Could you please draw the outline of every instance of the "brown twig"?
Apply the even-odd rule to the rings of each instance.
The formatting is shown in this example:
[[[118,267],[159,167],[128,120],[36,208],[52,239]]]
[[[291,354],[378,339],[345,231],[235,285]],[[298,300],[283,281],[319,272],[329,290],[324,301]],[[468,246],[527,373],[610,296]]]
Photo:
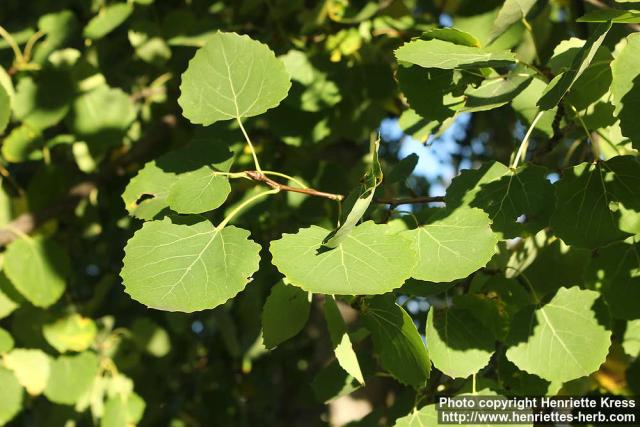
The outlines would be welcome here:
[[[89,181],[84,181],[72,187],[65,198],[55,205],[36,213],[32,212],[27,212],[20,215],[6,226],[0,230],[0,246],[4,246],[10,243],[22,235],[31,233],[41,225],[47,221],[73,209],[81,200],[87,198],[96,188],[95,182]]]
[[[396,206],[406,204],[417,204],[424,203],[441,202],[444,204],[445,200],[444,196],[417,196],[419,197],[391,198],[380,198],[374,199],[374,203],[381,204],[387,204],[392,206]]]
[[[304,188],[294,187],[276,182],[262,173],[257,171],[246,171],[244,175],[255,181],[262,182],[275,189],[279,189],[281,191],[285,191],[306,194],[312,196],[327,198],[333,200],[340,201],[344,199],[343,195],[325,192],[309,188]]]

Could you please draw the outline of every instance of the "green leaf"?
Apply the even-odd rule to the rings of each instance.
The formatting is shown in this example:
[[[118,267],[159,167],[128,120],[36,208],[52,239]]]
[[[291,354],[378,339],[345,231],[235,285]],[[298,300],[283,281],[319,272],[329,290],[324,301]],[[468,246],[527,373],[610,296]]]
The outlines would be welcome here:
[[[73,405],[89,390],[98,372],[98,358],[94,353],[87,351],[73,356],[69,355],[59,356],[51,365],[50,376],[44,393],[47,398],[52,402],[65,405]]]
[[[12,242],[5,253],[5,263],[4,270],[8,278],[19,292],[30,302],[36,306],[46,308],[53,304],[60,298],[66,287],[65,282],[70,270],[68,257],[65,250],[51,239],[39,236],[18,239]]]
[[[533,311],[525,309],[514,320],[513,332],[508,339],[509,348],[506,353],[507,358],[522,370],[551,381],[565,382],[593,373],[604,362],[609,349],[611,334],[600,322],[594,309],[599,293],[592,291],[574,287],[570,288],[561,288],[549,303]]]
[[[102,85],[79,96],[73,101],[71,113],[67,118],[67,124],[76,136],[91,145],[104,146],[120,145],[131,122],[135,119],[136,113],[130,97],[126,93],[119,89]]]
[[[488,363],[494,350],[495,340],[491,332],[468,311],[464,309],[454,307],[438,310],[432,308],[428,314],[425,334],[430,355],[434,366],[444,373],[454,378],[465,378],[476,373]]]
[[[311,306],[310,295],[306,292],[294,286],[288,285],[282,281],[278,281],[273,287],[270,294],[265,303],[262,313],[262,324],[264,345],[269,349],[273,348],[296,335],[303,329],[308,320]]]
[[[541,110],[549,110],[558,105],[564,96],[587,68],[604,40],[611,26],[611,22],[597,26],[575,58],[569,69],[563,73],[555,77],[548,85],[541,97],[537,103]]]
[[[612,74],[613,77],[611,87],[612,101],[616,108],[615,113],[617,113],[620,120],[620,125],[623,134],[632,140],[633,147],[637,149],[640,148],[640,125],[637,119],[637,112],[640,105],[640,33],[632,33],[625,40],[623,46],[611,64]]]
[[[457,111],[464,106],[464,98],[460,96],[455,96],[450,93],[454,90],[453,80],[454,71],[437,69],[426,69],[416,66],[399,66],[398,73],[400,87],[412,109],[421,117],[429,123],[436,122],[430,126],[434,129],[445,120],[454,116]]]
[[[637,320],[630,320],[627,324],[622,344],[624,349],[625,353],[631,357],[638,357],[640,354],[640,320],[636,319]]]
[[[496,251],[497,237],[492,231],[490,226],[491,222],[486,214],[480,210],[466,207],[461,207],[452,211],[448,210],[441,210],[431,217],[429,223],[401,233],[405,237],[414,241],[417,249],[418,261],[412,274],[413,278],[421,280],[436,282],[447,282],[466,277],[473,272],[486,265]]]
[[[414,409],[409,415],[399,418],[395,422],[394,427],[425,427],[439,424],[438,419],[438,413],[435,405],[427,405],[418,410]]]
[[[310,292],[327,294],[352,295],[362,294],[366,295],[386,293],[400,286],[410,276],[416,261],[415,248],[409,239],[397,234],[388,234],[390,230],[387,225],[380,225],[368,221],[355,227],[335,249],[323,250],[323,241],[329,230],[315,226],[303,229],[294,234],[284,234],[282,238],[271,242],[270,249],[273,258],[272,262],[285,276],[290,283]]]
[[[434,28],[423,33],[421,38],[428,40],[432,39],[436,39],[460,45],[472,47],[481,47],[481,44],[479,40],[471,34],[455,28]]]
[[[195,124],[209,125],[220,120],[237,119],[259,115],[276,106],[286,97],[291,84],[283,64],[267,46],[246,36],[230,33],[218,32],[201,48],[196,53],[182,77],[181,92],[178,102],[182,108],[185,117]]]
[[[96,326],[93,320],[82,316],[78,314],[71,314],[52,323],[46,324],[43,329],[43,334],[48,343],[61,353],[71,350],[72,351],[80,352],[86,350],[93,342],[97,332]]]
[[[111,397],[107,401],[104,408],[104,413],[101,420],[100,427],[121,427],[125,426],[136,425],[142,416],[146,405],[140,396],[134,393],[121,393]]]
[[[348,213],[339,227],[325,238],[324,246],[328,248],[336,248],[351,233],[358,222],[362,219],[374,197],[375,191],[382,181],[383,176],[378,156],[379,140],[370,143],[371,164],[367,172],[363,178],[363,184],[353,191],[345,203],[348,207],[344,209]]]
[[[141,219],[149,220],[154,218],[168,207],[179,213],[199,213],[215,209],[225,201],[231,190],[227,176],[217,174],[217,172],[228,172],[233,161],[232,154],[226,147],[206,142],[193,142],[183,148],[172,151],[145,165],[135,177],[131,179],[122,196],[126,208],[131,215]]]
[[[547,85],[544,81],[538,78],[534,78],[529,85],[513,99],[511,106],[520,118],[525,122],[529,127],[539,112],[536,102],[540,95],[545,89]],[[542,133],[549,138],[553,135],[552,125],[557,109],[555,108],[544,112],[534,127],[535,130]]]
[[[512,73],[504,77],[493,78],[484,80],[480,86],[476,88],[471,87],[465,91],[466,100],[464,110],[482,111],[497,108],[510,102],[530,84],[532,80],[532,76],[521,72],[519,73]]]
[[[50,369],[51,361],[49,356],[41,350],[33,349],[23,349],[17,348],[6,354],[3,358],[6,367],[13,371],[18,381],[27,391],[31,395],[39,395],[45,390],[50,374]]]
[[[424,387],[429,376],[430,370],[429,354],[416,327],[411,318],[402,308],[395,303],[393,297],[387,296],[377,296],[366,302],[366,307],[362,312],[362,319],[366,327],[371,333],[375,350],[381,365],[385,369],[399,381],[418,389]]]
[[[493,24],[489,38],[489,43],[494,41],[503,34],[514,24],[523,20],[527,15],[533,6],[536,4],[537,0],[506,0],[502,6]]]
[[[640,297],[640,278],[637,274],[640,268],[640,244],[636,240],[614,243],[598,250],[597,256],[593,257],[587,271],[587,279],[598,286],[607,302],[613,317],[625,319],[635,319],[640,318],[640,308],[637,302]]]
[[[501,238],[513,238],[521,235],[525,232],[534,233],[547,226],[552,213],[555,200],[555,193],[552,185],[546,177],[549,172],[544,167],[532,165],[520,166],[516,171],[498,162],[487,162],[480,169],[463,171],[459,176],[455,178],[447,191],[446,198],[448,206],[463,204],[482,209],[488,214],[492,222],[492,229],[499,234]],[[520,219],[524,214],[524,222]]]
[[[1,355],[8,352],[12,350],[14,346],[14,341],[11,335],[5,329],[1,328],[0,329],[0,355]]]
[[[27,161],[38,160],[42,159],[42,154],[43,142],[41,134],[38,130],[30,128],[26,125],[21,126],[13,129],[9,135],[4,140],[2,147],[2,156],[8,161],[14,163],[19,163]]]
[[[561,179],[556,183],[557,205],[550,222],[556,235],[569,245],[591,248],[602,246],[623,239],[631,234],[620,230],[620,212],[611,210],[614,202],[630,203],[629,208],[640,210],[638,206],[637,196],[629,185],[637,185],[637,172],[632,175],[626,176],[629,171],[633,172],[636,162],[629,156],[616,157],[605,163],[591,164],[584,163],[565,171]]]
[[[0,85],[0,134],[2,134],[6,128],[9,122],[11,116],[11,112],[12,104],[11,98],[5,89],[4,86]]]
[[[96,16],[92,18],[84,29],[83,35],[87,38],[97,40],[105,36],[114,30],[127,20],[133,11],[133,5],[126,3],[114,3],[103,8]]]
[[[635,10],[601,9],[603,10],[594,10],[575,20],[578,22],[606,22],[610,21],[613,23],[640,23],[640,12]]]
[[[516,61],[515,55],[507,51],[494,51],[481,48],[465,46],[455,44],[440,40],[435,39],[430,41],[420,40],[416,40],[406,43],[395,51],[397,60],[427,68],[452,69],[463,69],[502,66],[510,65]]]
[[[166,356],[171,350],[171,339],[168,332],[150,319],[146,318],[140,318],[135,320],[131,328],[132,338],[141,349],[151,356],[159,358]]]
[[[17,415],[22,408],[23,393],[23,389],[12,372],[4,367],[0,366],[0,384],[3,384],[0,388],[0,425],[7,423]]]
[[[37,63],[43,63],[49,56],[52,53],[58,49],[62,48],[71,42],[77,31],[78,27],[78,21],[74,13],[69,10],[60,10],[62,11],[45,14],[38,19],[38,28],[42,33],[46,34],[46,39],[37,45],[33,53],[33,61]]]
[[[15,116],[25,124],[36,130],[43,130],[60,122],[68,113],[73,93],[73,88],[68,73],[49,68],[44,68],[34,77],[23,77],[19,82],[16,88],[16,94],[13,104]],[[56,84],[49,83],[56,82]]]
[[[253,274],[258,268],[260,246],[250,240],[248,231],[232,226],[219,229],[206,220],[191,226],[175,224],[166,219],[162,221],[153,221],[145,223],[128,242],[125,248],[124,264],[121,274],[126,292],[134,299],[151,308],[172,311],[190,312],[213,308],[224,303],[244,289]]]
[[[361,387],[357,380],[342,369],[337,360],[333,360],[319,372],[312,381],[311,386],[318,402],[329,402],[337,398],[351,393]]]
[[[364,384],[364,380],[359,363],[347,330],[346,324],[342,316],[333,296],[326,295],[323,307],[324,314],[335,356],[341,367],[350,375],[357,379],[359,383]]]

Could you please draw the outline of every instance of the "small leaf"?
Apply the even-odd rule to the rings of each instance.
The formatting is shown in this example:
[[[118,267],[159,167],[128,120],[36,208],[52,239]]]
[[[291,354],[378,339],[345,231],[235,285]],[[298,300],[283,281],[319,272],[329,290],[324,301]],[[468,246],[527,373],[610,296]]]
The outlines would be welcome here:
[[[282,280],[273,286],[270,294],[265,303],[262,313],[262,324],[264,344],[268,349],[273,348],[285,341],[296,335],[303,329],[307,322],[309,315],[311,306],[309,294],[297,287],[285,284]]]
[[[379,225],[369,221],[355,227],[335,249],[321,250],[328,230],[315,226],[303,229],[294,234],[284,234],[282,238],[271,242],[270,249],[273,259],[273,263],[285,276],[290,283],[310,292],[336,295],[379,294],[385,293],[399,287],[410,275],[416,261],[416,253],[411,241],[404,237],[396,234],[387,234],[389,230],[388,225]]]
[[[510,102],[530,84],[532,80],[532,76],[524,73],[512,73],[505,77],[486,79],[478,88],[470,88],[465,91],[466,100],[464,110],[482,111],[497,108]]]
[[[416,40],[406,43],[395,51],[397,60],[427,68],[454,69],[463,69],[502,66],[510,65],[516,61],[515,55],[507,51],[495,51],[479,48],[459,45],[440,40],[435,39],[430,41],[420,40]]]
[[[13,129],[9,135],[5,138],[2,147],[2,155],[8,162],[17,163],[42,159],[42,154],[43,142],[41,133],[37,130],[33,129],[26,125],[22,125]]]
[[[423,33],[421,38],[428,40],[432,39],[436,39],[460,45],[472,47],[481,47],[481,44],[479,40],[471,34],[455,28],[434,28]]]
[[[395,303],[393,297],[385,296],[379,296],[367,301],[367,305],[362,315],[362,320],[371,334],[376,352],[382,366],[399,381],[418,389],[424,387],[429,376],[430,370],[429,354],[421,337],[411,317],[399,306]]]
[[[66,317],[45,325],[43,329],[43,334],[48,343],[61,353],[63,353],[69,350],[79,352],[86,350],[91,344],[96,336],[97,330],[96,326],[92,319],[83,317],[78,314],[73,314]]]
[[[534,5],[536,4],[537,0],[506,0],[502,6],[493,24],[489,38],[489,43],[491,43],[508,30],[512,25],[525,19],[527,15]]]
[[[625,352],[628,356],[633,357],[638,357],[640,354],[640,319],[627,321],[627,324],[622,344]]]
[[[333,296],[326,295],[324,305],[324,314],[333,348],[337,361],[344,370],[356,379],[362,384],[364,384],[364,380],[358,360],[350,339],[345,322],[340,312]]]
[[[68,125],[75,135],[86,142],[91,146],[97,146],[106,147],[120,144],[131,122],[135,119],[136,113],[132,102],[127,94],[119,89],[102,85],[77,97],[73,102],[71,112],[66,121]]]
[[[133,11],[133,5],[126,3],[115,3],[104,7],[99,13],[99,14],[92,18],[84,29],[83,35],[87,38],[95,40],[102,38],[114,30],[124,22],[130,16]]]
[[[549,110],[557,106],[565,95],[590,64],[592,60],[605,38],[611,27],[611,23],[606,23],[596,27],[580,51],[575,57],[570,69],[555,77],[548,85],[541,97],[537,103],[541,110]]]
[[[428,314],[425,334],[430,355],[434,366],[444,373],[454,378],[465,378],[476,373],[488,363],[493,353],[495,340],[491,333],[469,311],[459,308],[449,308],[438,310],[431,308]]]
[[[333,360],[319,372],[312,381],[311,386],[318,401],[326,403],[342,396],[347,395],[360,388],[361,386],[355,378],[342,369],[337,360]]]
[[[88,391],[95,378],[98,373],[98,358],[94,353],[86,351],[72,356],[59,356],[51,365],[50,376],[44,393],[47,398],[52,402],[65,405],[73,405]]]
[[[35,130],[42,130],[57,124],[65,117],[69,110],[74,88],[67,73],[47,67],[43,69],[34,77],[25,77],[20,80],[16,88],[16,93],[13,105],[15,116],[25,124]],[[53,80],[57,84],[50,84]]]
[[[594,304],[599,296],[597,292],[573,287],[571,288],[561,288],[549,303],[533,311],[525,309],[515,318],[512,333],[508,340],[509,347],[506,354],[507,358],[522,370],[548,380],[565,382],[593,373],[604,362],[609,349],[611,334],[600,322],[594,311]]]
[[[6,128],[9,122],[11,115],[11,99],[4,86],[0,85],[0,134],[2,134]]]
[[[45,389],[49,378],[51,361],[48,355],[41,350],[33,349],[14,349],[9,354],[5,355],[3,359],[7,368],[13,371],[20,384],[26,389],[29,394],[34,396],[42,393]]]
[[[51,239],[39,236],[17,239],[9,245],[5,253],[4,270],[7,276],[18,291],[30,302],[36,306],[45,308],[55,303],[63,293],[66,286],[65,282],[69,272],[69,259],[64,249]]]
[[[0,391],[1,398],[0,399],[0,425],[5,425],[19,413],[22,408],[23,390],[15,376],[11,371],[1,366],[0,367],[0,384],[2,384]]]
[[[218,32],[201,48],[195,54],[182,77],[181,94],[178,101],[183,110],[183,115],[194,124],[210,125],[220,120],[237,119],[259,115],[276,106],[286,97],[291,84],[283,64],[267,46],[246,36],[230,33]]]
[[[336,248],[351,232],[364,215],[374,197],[375,191],[382,181],[382,172],[378,156],[379,141],[372,142],[370,146],[371,164],[363,179],[363,184],[352,193],[345,204],[350,207],[344,209],[348,213],[338,228],[325,238],[324,246],[328,248]]]
[[[152,220],[168,207],[179,213],[199,213],[215,209],[225,201],[231,190],[227,176],[217,174],[217,172],[229,172],[233,159],[233,154],[224,146],[204,141],[202,142],[193,142],[182,148],[167,153],[152,161],[148,162],[128,184],[122,196],[126,208],[131,215],[144,220]]]
[[[116,427],[136,425],[142,417],[146,405],[140,396],[135,393],[121,393],[117,395],[109,397],[104,408],[104,413],[101,420],[100,427]]]
[[[191,226],[172,223],[167,219],[147,222],[134,234],[125,247],[124,265],[121,274],[126,291],[134,299],[151,308],[170,311],[190,312],[213,308],[224,303],[244,289],[253,274],[258,268],[260,246],[250,240],[248,231],[232,226],[219,229],[206,220]]]
[[[640,11],[632,10],[606,9],[594,10],[575,20],[578,22],[606,22],[610,21],[613,23],[640,23]]]
[[[430,218],[430,223],[400,234],[414,241],[418,252],[418,262],[412,274],[412,278],[434,282],[448,282],[465,277],[482,267],[486,265],[496,251],[497,237],[492,231],[490,226],[491,222],[486,214],[480,210],[461,206],[453,211],[445,210],[440,211]]]
[[[0,355],[1,355],[10,351],[13,349],[15,343],[11,335],[5,329],[1,328],[0,329]]]

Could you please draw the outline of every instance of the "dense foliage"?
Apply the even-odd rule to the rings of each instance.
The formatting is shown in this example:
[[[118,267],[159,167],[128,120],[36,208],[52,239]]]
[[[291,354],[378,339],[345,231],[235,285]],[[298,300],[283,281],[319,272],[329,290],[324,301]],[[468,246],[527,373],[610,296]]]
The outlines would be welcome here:
[[[0,277],[0,425],[180,425],[332,425],[411,426],[435,424],[435,396],[467,393],[501,395],[637,395],[640,391],[640,101],[640,32],[640,3],[572,0],[367,0],[117,1],[93,0],[3,0],[0,9],[0,243],[3,247]]]

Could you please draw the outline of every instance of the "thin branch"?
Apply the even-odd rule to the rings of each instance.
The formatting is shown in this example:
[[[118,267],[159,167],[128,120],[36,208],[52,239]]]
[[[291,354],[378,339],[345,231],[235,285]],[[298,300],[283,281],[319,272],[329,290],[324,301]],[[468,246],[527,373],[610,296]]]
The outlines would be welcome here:
[[[374,199],[374,203],[381,204],[387,204],[392,206],[396,206],[406,204],[416,204],[438,202],[445,202],[444,196],[419,196],[417,197],[409,197],[401,198],[403,197],[395,198],[378,198]]]
[[[90,181],[84,181],[72,187],[65,198],[55,205],[38,213],[27,212],[22,214],[15,219],[0,230],[0,246],[5,246],[18,238],[31,233],[41,225],[51,219],[73,210],[81,200],[86,198],[97,188],[95,183]]]
[[[312,196],[327,198],[333,200],[340,201],[344,199],[343,195],[325,192],[313,189],[314,188],[299,188],[279,183],[273,180],[260,171],[246,171],[245,174],[251,179],[255,181],[262,182],[275,189],[282,191],[293,192],[305,194]]]

